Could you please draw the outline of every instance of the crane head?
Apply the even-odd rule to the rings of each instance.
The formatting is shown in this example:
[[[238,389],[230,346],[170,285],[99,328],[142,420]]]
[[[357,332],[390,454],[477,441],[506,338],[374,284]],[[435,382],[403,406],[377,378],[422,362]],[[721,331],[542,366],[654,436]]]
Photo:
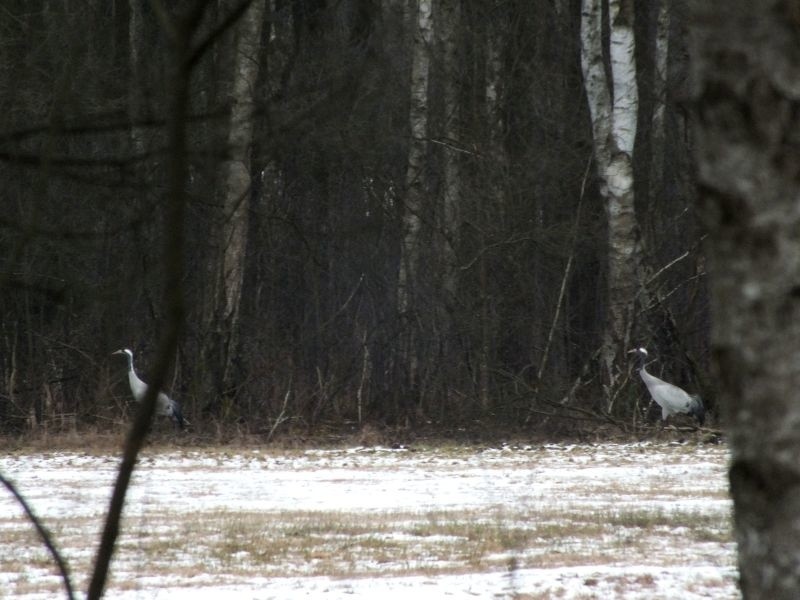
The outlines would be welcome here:
[[[648,354],[647,350],[643,347],[639,347],[632,350],[628,351],[628,354],[634,353],[642,355],[646,357]]]
[[[112,355],[121,354],[125,354],[132,359],[133,355],[132,351],[131,350],[127,348],[123,348],[116,351],[112,352]]]

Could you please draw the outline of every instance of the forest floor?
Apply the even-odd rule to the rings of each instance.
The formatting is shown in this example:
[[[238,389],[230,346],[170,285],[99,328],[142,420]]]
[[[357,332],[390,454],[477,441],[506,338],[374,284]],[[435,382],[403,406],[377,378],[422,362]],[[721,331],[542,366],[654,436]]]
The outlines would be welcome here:
[[[521,600],[552,598],[685,598],[739,598],[726,475],[728,452],[724,445],[647,442],[626,444],[549,444],[470,447],[456,446],[397,448],[373,447],[291,450],[256,448],[151,448],[144,452],[133,478],[107,596],[117,599],[294,598],[502,598]],[[119,459],[105,452],[7,450],[0,458],[0,471],[14,482],[47,526],[70,564],[76,589],[84,590]],[[10,494],[0,490],[0,589],[10,597],[32,600],[62,596],[60,584],[50,559]]]

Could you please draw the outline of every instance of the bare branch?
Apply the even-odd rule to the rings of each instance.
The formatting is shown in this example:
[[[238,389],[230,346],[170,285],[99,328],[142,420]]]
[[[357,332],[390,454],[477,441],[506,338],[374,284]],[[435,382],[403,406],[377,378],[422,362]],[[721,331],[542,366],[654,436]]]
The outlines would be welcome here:
[[[650,276],[644,284],[645,286],[649,286],[654,281],[661,275],[678,263],[688,257],[694,252],[696,248],[689,249],[662,267]],[[698,247],[706,239],[707,235],[703,235],[697,242]]]
[[[192,68],[214,42],[231,27],[233,26],[249,7],[254,0],[242,0],[211,33],[191,50],[188,60],[187,68]]]
[[[270,442],[277,428],[283,423],[289,419],[286,415],[287,408],[292,392],[293,376],[293,372],[290,370],[290,376],[282,407],[279,414],[276,418],[267,436],[266,441]]]
[[[74,593],[69,573],[68,566],[55,545],[49,532],[41,522],[25,499],[16,488],[13,483],[0,473],[0,481],[10,492],[21,506],[53,558],[58,568],[69,600],[74,600]]]
[[[548,361],[549,353],[551,347],[566,291],[566,287],[574,258],[581,215],[586,186],[592,162],[592,157],[590,156],[584,175],[581,186],[581,190],[576,209],[576,214],[573,226],[573,238],[572,245],[568,259],[564,269],[558,297],[553,318],[537,374],[537,381],[540,383]]]
[[[125,499],[137,458],[149,431],[155,411],[158,393],[165,383],[171,360],[175,353],[184,317],[184,304],[182,292],[183,252],[183,232],[186,197],[185,183],[188,173],[186,124],[189,99],[189,84],[190,72],[184,60],[192,34],[191,30],[176,26],[171,31],[176,36],[172,39],[174,56],[174,71],[171,81],[171,112],[169,126],[170,152],[168,166],[168,178],[169,196],[165,218],[167,232],[164,250],[164,283],[167,320],[151,382],[127,438],[105,525],[95,561],[94,570],[87,594],[87,600],[98,600],[103,594],[117,537]]]

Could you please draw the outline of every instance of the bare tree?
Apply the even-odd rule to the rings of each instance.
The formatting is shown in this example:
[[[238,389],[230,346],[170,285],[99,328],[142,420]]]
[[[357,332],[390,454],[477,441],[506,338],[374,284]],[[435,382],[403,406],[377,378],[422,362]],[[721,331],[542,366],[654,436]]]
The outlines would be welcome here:
[[[439,14],[441,25],[436,29],[442,45],[442,64],[444,92],[444,136],[443,161],[444,181],[441,217],[441,228],[444,238],[442,250],[443,271],[442,284],[445,306],[450,311],[457,295],[458,275],[457,252],[460,230],[460,206],[462,199],[462,187],[459,150],[458,146],[461,142],[461,131],[460,88],[461,76],[458,50],[461,46],[458,35],[461,24],[460,0],[440,0],[439,5]]]
[[[400,316],[403,335],[400,344],[401,367],[405,374],[409,388],[414,390],[418,385],[418,357],[414,332],[416,327],[413,312],[416,308],[415,294],[418,283],[418,267],[420,259],[420,232],[422,225],[421,212],[423,208],[426,188],[426,157],[428,148],[429,90],[429,80],[431,53],[433,37],[432,0],[418,0],[413,27],[412,57],[409,118],[410,134],[405,182],[406,191],[404,201],[402,240],[397,288],[397,309]]]
[[[655,48],[652,94],[654,98],[652,113],[650,137],[651,141],[651,160],[649,182],[649,189],[651,202],[657,202],[663,193],[663,184],[665,160],[665,122],[667,107],[668,75],[669,61],[669,41],[671,17],[671,0],[660,0],[658,4],[658,11],[656,21]]]
[[[490,11],[486,19],[485,50],[486,57],[482,83],[485,120],[486,167],[481,171],[481,176],[487,181],[485,198],[478,203],[483,214],[491,214],[493,208],[494,214],[502,215],[506,204],[505,189],[508,172],[508,158],[504,144],[506,125],[504,117],[504,85],[506,85],[503,61],[506,42],[508,11]],[[478,283],[480,302],[480,330],[478,354],[478,392],[482,408],[488,411],[491,407],[490,378],[491,357],[494,326],[490,308],[492,292],[490,284],[486,226],[481,223],[479,232]]]
[[[256,85],[259,71],[261,31],[264,18],[264,0],[253,0],[235,28],[236,37],[231,98],[231,113],[228,134],[228,156],[223,166],[224,176],[224,195],[221,242],[219,262],[219,287],[217,291],[216,311],[215,318],[227,334],[220,342],[225,346],[221,350],[221,382],[228,382],[232,360],[237,348],[241,298],[244,276],[248,235],[248,218],[253,177],[250,166],[256,104]]]
[[[800,405],[797,401],[797,385],[800,380],[800,226],[797,133],[800,127],[800,56],[797,52],[798,8],[776,0],[752,3],[741,0],[698,0],[693,3],[693,97],[696,115],[696,156],[701,209],[710,231],[708,248],[711,274],[713,322],[712,345],[721,405],[731,436],[730,484],[734,505],[735,532],[738,545],[741,590],[745,598],[795,599],[800,588],[800,436]]]
[[[595,157],[605,204],[608,231],[607,312],[602,353],[608,397],[613,398],[613,392],[621,371],[620,362],[628,345],[634,297],[637,288],[636,277],[636,234],[637,226],[634,204],[633,160],[638,111],[638,93],[636,77],[633,0],[608,0],[609,52],[604,51],[603,0],[583,0],[581,31],[581,48],[582,68],[592,124]],[[609,58],[611,79],[606,76],[606,54]]]

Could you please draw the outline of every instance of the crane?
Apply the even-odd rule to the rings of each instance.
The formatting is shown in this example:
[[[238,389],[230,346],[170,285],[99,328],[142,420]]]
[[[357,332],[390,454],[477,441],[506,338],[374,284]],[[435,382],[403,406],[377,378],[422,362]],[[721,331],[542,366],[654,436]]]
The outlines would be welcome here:
[[[636,354],[639,360],[639,374],[647,387],[652,398],[662,408],[662,421],[666,421],[669,416],[676,414],[689,414],[696,418],[700,426],[704,425],[705,413],[705,408],[699,395],[690,395],[680,387],[664,381],[650,374],[645,367],[645,361],[649,352],[641,347],[628,352]]]
[[[164,392],[159,391],[157,399],[156,410],[157,414],[170,417],[173,422],[182,430],[186,424],[179,403],[168,396]],[[135,400],[139,402],[144,398],[149,386],[138,377],[134,369],[133,362],[133,352],[127,348],[123,348],[112,353],[112,355],[120,354],[126,355],[128,364],[128,378],[132,394]]]

